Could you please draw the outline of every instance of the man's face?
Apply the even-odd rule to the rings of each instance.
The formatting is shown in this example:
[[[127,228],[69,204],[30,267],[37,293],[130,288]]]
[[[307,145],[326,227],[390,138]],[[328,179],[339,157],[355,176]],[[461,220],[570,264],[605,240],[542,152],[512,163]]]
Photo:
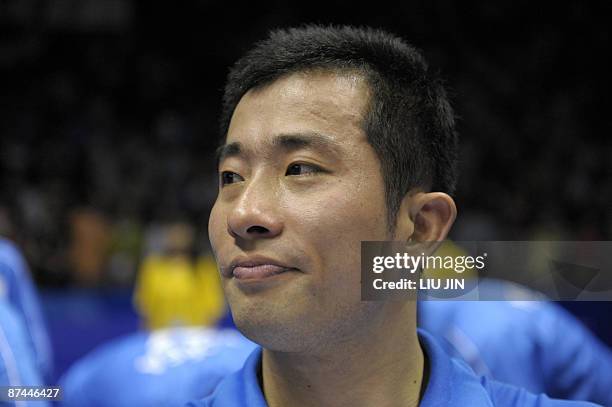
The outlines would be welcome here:
[[[304,351],[335,339],[339,340],[366,326],[378,304],[360,302],[360,242],[364,240],[388,240],[384,187],[379,161],[363,130],[363,117],[369,97],[367,85],[360,76],[316,72],[294,74],[284,77],[261,89],[249,91],[236,107],[227,136],[226,147],[219,164],[220,190],[209,220],[209,236],[221,272],[225,292],[236,324],[244,334],[268,349],[287,351]]]

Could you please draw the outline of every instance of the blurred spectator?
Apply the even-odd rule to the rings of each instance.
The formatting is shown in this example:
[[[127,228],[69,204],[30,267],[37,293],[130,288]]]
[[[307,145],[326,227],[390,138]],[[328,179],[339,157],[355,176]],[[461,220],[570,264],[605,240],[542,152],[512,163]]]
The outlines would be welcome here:
[[[545,393],[554,398],[591,401],[606,406],[612,405],[612,395],[610,388],[612,369],[612,351],[569,313],[553,302],[538,301],[424,301],[419,303],[418,317],[420,326],[445,341],[449,353],[465,360],[477,374],[515,385],[532,392]],[[488,289],[504,289],[505,283],[490,280],[480,282]],[[514,291],[508,297],[517,298],[517,289],[528,291],[523,296],[527,298],[534,295],[527,290],[509,284],[506,289]]]
[[[96,349],[76,363],[63,377],[60,383],[64,391],[63,407],[123,407],[146,406],[182,407],[190,400],[203,397],[211,392],[223,377],[239,369],[256,345],[245,338],[235,330],[222,330],[203,328],[174,328],[147,332],[141,332],[117,339]]]
[[[4,299],[0,299],[0,386],[43,386],[45,383],[43,379],[37,363],[35,351],[32,347],[31,339],[24,325],[20,314]],[[43,407],[47,407],[51,405],[45,400],[37,400],[33,401],[18,401],[14,403],[15,406],[32,407],[36,406]],[[8,402],[2,401],[0,404],[8,406]]]
[[[19,331],[13,334],[21,338],[17,341],[26,343],[17,345],[26,348],[31,352],[35,370],[47,381],[52,375],[52,354],[46,326],[43,316],[38,295],[32,281],[27,263],[16,246],[6,239],[0,238],[0,303],[7,303],[3,307],[10,310],[5,312],[8,325],[13,326]],[[15,314],[14,318],[10,314]]]
[[[114,285],[125,286],[129,286],[134,282],[137,268],[141,253],[143,235],[141,225],[132,218],[127,218],[122,220],[118,220],[113,226],[111,245],[110,249],[108,267],[108,278]]]
[[[72,231],[70,251],[70,260],[74,275],[75,281],[81,285],[88,286],[99,284],[102,280],[110,247],[111,237],[111,228],[104,216],[98,212],[90,209],[76,209],[71,215],[71,227]]]
[[[146,326],[150,329],[157,329],[174,326],[189,325],[209,326],[215,323],[221,317],[224,310],[224,300],[216,265],[211,255],[206,253],[194,259],[192,254],[194,243],[194,231],[187,223],[176,223],[156,228],[149,241],[151,246],[140,268],[135,291],[135,301],[137,309],[143,318]]]

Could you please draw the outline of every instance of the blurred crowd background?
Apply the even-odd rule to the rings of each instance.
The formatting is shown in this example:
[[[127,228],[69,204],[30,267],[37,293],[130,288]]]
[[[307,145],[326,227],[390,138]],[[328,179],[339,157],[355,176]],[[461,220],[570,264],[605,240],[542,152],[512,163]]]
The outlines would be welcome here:
[[[208,258],[207,220],[218,189],[213,154],[218,141],[217,118],[224,79],[229,66],[255,41],[264,38],[269,29],[312,22],[374,26],[396,33],[422,50],[432,66],[443,73],[454,101],[461,140],[461,175],[456,198],[460,215],[452,236],[455,240],[610,240],[612,233],[612,123],[609,111],[610,77],[610,2],[559,2],[552,8],[526,1],[402,2],[394,5],[329,2],[323,7],[279,1],[246,5],[210,1],[138,2],[131,0],[16,0],[0,2],[0,235],[9,237],[22,248],[46,302],[56,332],[66,328],[59,320],[75,313],[65,293],[91,298],[74,288],[101,289],[129,293],[150,256],[181,254],[197,262]],[[109,310],[107,328],[121,326],[119,314]],[[582,314],[597,326],[595,305]],[[122,308],[131,302],[123,297],[111,306]],[[133,327],[135,318],[126,316],[125,331]]]

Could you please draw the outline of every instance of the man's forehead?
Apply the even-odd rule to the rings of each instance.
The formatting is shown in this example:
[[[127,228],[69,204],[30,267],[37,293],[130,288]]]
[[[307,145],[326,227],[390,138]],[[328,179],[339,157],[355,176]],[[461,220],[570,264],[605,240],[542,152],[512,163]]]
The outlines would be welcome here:
[[[248,91],[239,102],[232,117],[225,142],[248,141],[258,138],[280,134],[322,134],[341,140],[343,136],[354,135],[363,129],[363,120],[368,97],[368,87],[359,75],[340,74],[328,71],[318,71],[314,72],[300,72],[284,76],[265,86]]]
[[[312,115],[317,117],[339,119],[346,118],[350,119],[363,117],[369,97],[369,88],[361,75],[350,73],[338,73],[330,71],[315,71],[313,72],[299,72],[283,76],[267,85],[249,90],[241,99],[236,107],[232,119],[232,123],[238,114],[249,113],[264,113],[269,115],[285,113],[304,115]]]
[[[253,88],[249,92],[256,93],[271,87],[287,88],[304,86],[305,87],[314,87],[320,84],[325,89],[329,91],[328,94],[332,94],[331,89],[340,87],[359,92],[368,91],[368,84],[363,72],[351,68],[343,69],[313,68],[309,68],[285,74],[266,84]]]

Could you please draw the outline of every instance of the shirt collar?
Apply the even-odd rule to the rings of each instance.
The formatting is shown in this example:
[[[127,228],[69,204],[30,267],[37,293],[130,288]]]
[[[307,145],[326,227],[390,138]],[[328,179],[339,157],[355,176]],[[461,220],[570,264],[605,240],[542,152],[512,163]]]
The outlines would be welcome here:
[[[419,407],[458,406],[470,405],[487,406],[491,405],[489,396],[476,376],[465,364],[448,356],[436,342],[432,336],[419,328],[418,332],[419,340],[429,366],[429,376],[427,386]],[[257,347],[250,355],[241,370],[230,375],[225,378],[210,397],[221,405],[260,407],[268,407],[258,380],[261,367],[261,347]]]

